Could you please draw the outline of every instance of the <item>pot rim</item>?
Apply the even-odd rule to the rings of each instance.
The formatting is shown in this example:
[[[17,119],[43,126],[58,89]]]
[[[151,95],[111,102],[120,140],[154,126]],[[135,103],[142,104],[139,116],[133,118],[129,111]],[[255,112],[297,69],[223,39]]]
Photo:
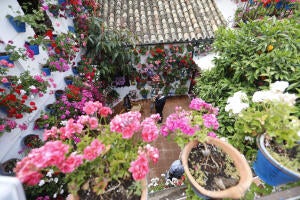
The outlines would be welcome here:
[[[215,145],[230,156],[234,163],[240,176],[240,179],[238,184],[232,187],[219,191],[213,191],[207,190],[203,187],[199,185],[191,174],[189,170],[188,163],[188,159],[190,152],[193,147],[199,143],[199,141],[195,140],[188,143],[184,148],[182,152],[181,157],[182,163],[186,174],[189,181],[193,186],[196,189],[202,194],[208,197],[215,198],[229,198],[238,199],[244,196],[245,193],[252,183],[253,177],[251,169],[247,161],[243,155],[236,149],[232,145],[217,138],[207,137],[206,143]]]
[[[264,142],[265,137],[266,133],[259,135],[256,139],[257,145],[262,154],[264,155],[267,160],[273,164],[273,165],[284,173],[287,174],[294,176],[298,178],[300,178],[300,173],[298,173],[287,168],[279,162],[273,158],[269,152],[266,148]]]

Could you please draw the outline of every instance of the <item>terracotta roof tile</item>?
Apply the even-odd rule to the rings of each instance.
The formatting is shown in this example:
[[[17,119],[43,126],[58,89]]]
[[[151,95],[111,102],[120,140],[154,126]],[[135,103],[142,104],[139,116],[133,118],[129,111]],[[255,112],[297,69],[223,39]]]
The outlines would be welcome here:
[[[214,0],[135,0],[99,0],[101,6],[101,16],[104,20],[109,28],[114,29],[127,28],[137,35],[138,41],[139,44],[160,43],[170,43],[178,41],[186,41],[197,40],[214,37],[214,31],[220,26],[225,24],[225,20],[217,8]]]

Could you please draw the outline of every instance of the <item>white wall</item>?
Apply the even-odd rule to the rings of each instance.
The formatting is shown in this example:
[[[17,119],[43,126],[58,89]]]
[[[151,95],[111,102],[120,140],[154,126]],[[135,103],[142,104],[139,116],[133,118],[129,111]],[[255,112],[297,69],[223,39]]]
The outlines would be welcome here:
[[[70,68],[70,70],[66,72],[51,72],[51,76],[47,77],[47,79],[52,78],[54,79],[56,84],[57,84],[57,88],[48,88],[48,92],[42,97],[37,97],[33,99],[38,107],[38,110],[31,113],[24,113],[24,117],[22,119],[18,119],[15,121],[19,124],[26,123],[28,126],[27,130],[22,131],[18,128],[13,129],[11,132],[5,133],[0,137],[0,162],[3,162],[11,158],[19,158],[22,156],[17,153],[21,148],[21,141],[23,137],[27,135],[32,133],[42,135],[43,131],[37,130],[33,130],[34,121],[38,118],[40,114],[44,109],[45,105],[46,105],[55,101],[54,95],[51,93],[53,90],[62,89],[66,86],[64,82],[63,77],[72,73]],[[26,32],[22,33],[17,33],[9,22],[6,17],[7,13],[13,16],[17,16],[13,11],[19,10],[23,13],[17,1],[18,0],[2,0],[0,3],[0,28],[0,39],[6,43],[1,45],[0,46],[0,52],[4,52],[5,46],[9,40],[12,40],[17,47],[22,47],[29,36],[34,36],[34,32],[32,28],[28,25],[26,25]],[[28,59],[27,61],[21,60],[15,61],[15,67],[9,70],[9,74],[16,75],[28,69],[32,75],[41,74],[41,66],[47,61],[48,57],[47,52],[40,47],[40,54],[34,56],[35,60]],[[58,34],[62,32],[67,32],[69,26],[73,26],[73,22],[71,18],[66,19],[62,18],[55,19],[51,17],[50,18],[53,24],[55,31],[53,32]],[[12,5],[12,10],[7,6]],[[76,59],[78,60],[80,56],[78,55]]]

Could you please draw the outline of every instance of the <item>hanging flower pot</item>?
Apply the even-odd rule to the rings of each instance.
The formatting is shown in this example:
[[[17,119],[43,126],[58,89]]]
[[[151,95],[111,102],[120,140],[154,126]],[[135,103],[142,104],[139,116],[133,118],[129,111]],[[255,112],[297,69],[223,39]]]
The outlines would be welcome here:
[[[17,20],[15,20],[13,16],[9,15],[7,17],[10,23],[17,32],[26,32],[26,26],[25,22],[21,22]]]
[[[25,42],[25,45],[28,45],[28,48],[34,52],[34,55],[38,55],[39,53],[39,45],[30,45],[30,43],[29,42]]]
[[[216,177],[219,178],[213,181],[218,181],[223,183],[215,183],[219,188],[221,184],[226,187],[222,190],[220,189],[217,191],[205,189],[205,187],[200,185],[192,174],[190,170],[189,158],[194,148],[198,148],[199,141],[192,141],[187,144],[184,148],[182,152],[182,156],[181,158],[184,169],[187,177],[194,191],[199,197],[207,199],[211,198],[215,199],[234,198],[232,199],[242,198],[247,190],[250,186],[252,181],[252,173],[247,161],[242,154],[231,145],[219,139],[211,137],[208,137],[206,141],[206,145],[211,145],[216,147],[220,149],[223,153],[228,155],[233,162],[235,166],[239,176],[239,181],[235,180],[236,183],[231,186],[227,187],[225,185],[226,182],[233,181],[231,178]],[[199,171],[209,170],[210,168],[200,166]],[[214,156],[212,150],[210,150],[210,154],[205,156]],[[195,162],[200,164],[203,162],[199,162]],[[202,156],[204,158],[204,152]],[[195,157],[199,157],[196,154]],[[214,163],[213,166],[217,166]],[[228,162],[227,160],[223,162]]]
[[[78,67],[77,66],[73,66],[72,69],[72,71],[74,75],[78,75],[79,74]]]
[[[37,118],[34,123],[34,130],[38,130],[37,129],[41,130],[45,128],[44,125],[43,121],[45,121],[41,118]]]
[[[54,111],[53,106],[55,105],[51,104],[47,104],[45,108],[45,111],[50,114],[54,114]]]
[[[42,68],[42,72],[46,75],[44,76],[50,76],[51,74],[51,68],[50,70],[49,66],[43,66]]]
[[[1,175],[10,176],[15,176],[14,169],[16,165],[17,162],[20,161],[20,160],[16,158],[11,158],[13,159],[10,159],[0,164],[0,173]]]
[[[59,100],[65,92],[63,91],[65,90],[56,90],[55,92],[55,96],[56,100]]]
[[[72,85],[73,83],[73,76],[67,76],[63,78],[65,79],[64,80],[67,85]]]
[[[66,0],[58,0],[58,4],[60,4],[61,5],[66,3]]]
[[[30,148],[28,149],[38,148],[42,146],[43,145],[43,141],[40,139],[38,135],[32,134],[30,134],[26,136],[22,139],[22,144],[24,148]]]
[[[14,64],[14,62],[9,59],[10,57],[10,55],[1,55],[0,57],[0,61],[3,60],[5,60],[9,63]]]
[[[267,149],[266,150],[264,139],[265,141],[265,135],[260,135],[262,136],[257,137],[257,145],[259,148],[257,155],[257,158],[253,165],[253,168],[255,172],[263,181],[272,186],[276,186],[287,183],[299,181],[300,179],[300,173],[295,172],[287,168],[274,159],[270,154]]]

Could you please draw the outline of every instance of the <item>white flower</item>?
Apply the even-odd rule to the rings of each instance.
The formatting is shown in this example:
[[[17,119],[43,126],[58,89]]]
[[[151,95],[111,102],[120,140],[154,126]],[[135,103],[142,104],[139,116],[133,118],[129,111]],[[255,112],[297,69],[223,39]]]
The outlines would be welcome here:
[[[66,126],[67,122],[66,120],[62,121],[59,123],[63,126]]]
[[[58,178],[56,176],[54,179],[55,184],[56,183],[58,182]]]
[[[54,173],[53,169],[51,169],[47,172],[46,176],[51,177],[52,177],[53,172]]]
[[[41,186],[45,184],[45,181],[42,179],[40,180],[38,185]]]
[[[270,90],[274,92],[281,92],[283,93],[285,89],[289,86],[289,83],[285,81],[277,81],[271,84],[270,85]]]
[[[64,192],[63,188],[62,190],[61,188],[60,194],[63,194]]]
[[[26,93],[26,91],[24,90],[20,90],[21,95],[27,94]]]
[[[161,174],[162,177],[165,177],[165,174]]]
[[[22,83],[20,79],[17,81],[17,84],[21,84]]]
[[[295,94],[285,93],[284,93],[282,97],[283,97],[282,101],[286,102],[287,104],[291,106],[295,105],[297,97]]]
[[[57,193],[56,192],[53,196],[53,198],[56,198],[57,197]]]
[[[228,98],[227,103],[227,105],[225,107],[225,111],[227,112],[231,112],[235,114],[241,113],[240,112],[244,109],[245,109],[249,107],[248,100],[246,93],[242,92],[243,91],[239,91],[235,93],[234,94],[233,96]]]
[[[253,138],[249,136],[245,136],[244,140],[245,138],[245,141],[248,141],[253,142],[254,139]]]
[[[35,90],[37,88],[33,85],[29,86],[29,89]]]

